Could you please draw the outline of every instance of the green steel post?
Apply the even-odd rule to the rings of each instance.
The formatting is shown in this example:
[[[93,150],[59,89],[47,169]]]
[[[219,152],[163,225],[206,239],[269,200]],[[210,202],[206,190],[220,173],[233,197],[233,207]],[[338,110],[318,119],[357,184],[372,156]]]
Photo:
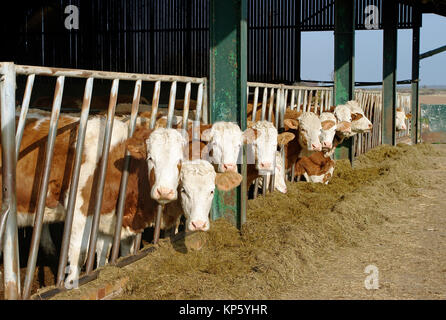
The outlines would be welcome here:
[[[335,3],[335,27],[334,36],[335,40],[334,65],[334,105],[343,104],[354,98],[354,85],[355,81],[354,72],[355,40],[355,0],[337,0]],[[348,139],[338,146],[335,152],[335,159],[344,159],[348,158],[352,163],[353,159],[353,139]]]
[[[412,79],[411,106],[411,112],[412,116],[411,123],[411,136],[413,144],[417,144],[420,140],[420,134],[421,136],[420,127],[419,88],[419,77],[420,55],[420,32],[421,22],[422,16],[418,9],[419,8],[414,7],[414,20],[415,26],[413,29],[413,43],[412,54]]]
[[[237,122],[242,130],[246,130],[247,80],[247,0],[234,0],[224,1],[210,0],[210,64],[209,87],[210,118],[212,123],[218,121],[230,121]],[[230,219],[239,229],[246,220],[246,199],[247,195],[246,176],[246,152],[244,147],[242,154],[243,165],[239,165],[239,169],[244,178],[241,186],[231,192],[216,192],[212,208],[212,219],[223,217]]]
[[[397,32],[398,10],[398,2],[388,0],[383,3],[383,23],[384,27],[383,38],[383,86],[382,90],[383,100],[383,123],[382,142],[383,144],[396,145],[395,123],[396,109],[397,60]]]
[[[301,15],[301,7],[302,3],[300,0],[295,2],[295,17],[296,21],[295,36],[295,75],[294,80],[297,84],[301,82],[301,23],[300,19]]]

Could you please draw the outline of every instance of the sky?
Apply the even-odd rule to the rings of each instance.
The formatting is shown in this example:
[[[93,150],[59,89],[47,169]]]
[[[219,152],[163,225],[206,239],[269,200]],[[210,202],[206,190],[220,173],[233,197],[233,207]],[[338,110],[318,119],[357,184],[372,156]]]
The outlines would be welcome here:
[[[334,50],[334,32],[302,32],[302,79],[313,80],[331,80],[331,74],[333,70]],[[371,31],[356,31],[355,38],[355,73],[356,81],[362,82],[369,81],[382,81],[383,30],[373,30]],[[420,39],[420,53],[435,49],[446,44],[446,17],[433,14],[423,14],[423,18]],[[420,72],[421,86],[446,86],[446,51],[420,61]],[[397,80],[407,80],[411,78],[412,40],[412,30],[398,30]]]

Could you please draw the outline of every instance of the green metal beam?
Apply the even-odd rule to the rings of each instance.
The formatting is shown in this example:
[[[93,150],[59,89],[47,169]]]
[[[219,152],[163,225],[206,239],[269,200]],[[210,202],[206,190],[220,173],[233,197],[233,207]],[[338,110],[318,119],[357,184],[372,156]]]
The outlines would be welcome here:
[[[420,142],[421,134],[421,125],[420,121],[421,113],[419,103],[419,83],[420,53],[420,27],[413,28],[412,57],[412,69],[411,102],[411,112],[412,116],[411,123],[411,133],[412,143],[416,144]],[[415,6],[414,11],[414,22],[416,18],[420,22],[415,25],[421,25],[422,14]]]
[[[334,36],[335,40],[334,65],[334,101],[335,105],[343,104],[354,98],[354,85],[355,81],[354,72],[355,40],[355,0],[337,0],[335,3],[335,29]],[[335,150],[335,159],[344,159],[348,158],[352,163],[353,159],[353,139],[347,139]]]
[[[382,142],[383,144],[396,145],[395,123],[396,109],[397,60],[397,30],[398,10],[397,1],[387,1],[383,3],[383,23],[384,27],[383,40],[383,122]]]
[[[420,55],[419,58],[420,60],[423,59],[427,58],[442,52],[446,51],[446,45],[435,49],[431,50]]]
[[[242,130],[246,130],[247,79],[247,0],[230,0],[224,1],[210,0],[210,61],[209,92],[210,112],[211,122],[222,121],[238,122]],[[246,176],[246,151],[243,149],[243,165],[239,165],[239,169],[244,177],[242,185],[235,190],[228,192],[215,192],[212,213],[212,219],[224,217],[232,221],[239,229],[246,220],[246,199],[247,195]]]

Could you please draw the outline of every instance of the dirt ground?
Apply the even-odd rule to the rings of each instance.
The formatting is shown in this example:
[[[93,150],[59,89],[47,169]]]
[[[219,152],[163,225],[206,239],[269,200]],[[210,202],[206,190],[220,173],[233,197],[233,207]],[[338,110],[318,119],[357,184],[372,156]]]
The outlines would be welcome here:
[[[419,102],[422,104],[446,104],[446,94],[436,94],[434,95],[420,95],[419,98]]]
[[[282,299],[446,299],[446,157],[437,157],[441,168],[433,170],[420,170],[430,183],[419,190],[420,197],[409,197],[403,201],[398,201],[388,206],[389,213],[389,220],[380,225],[373,225],[369,227],[367,234],[355,247],[344,248],[321,259],[318,268],[307,274],[291,288],[277,298]],[[364,282],[369,273],[365,274],[365,267],[372,264],[378,268],[379,289],[366,289]],[[446,150],[446,145],[438,145],[434,148]]]

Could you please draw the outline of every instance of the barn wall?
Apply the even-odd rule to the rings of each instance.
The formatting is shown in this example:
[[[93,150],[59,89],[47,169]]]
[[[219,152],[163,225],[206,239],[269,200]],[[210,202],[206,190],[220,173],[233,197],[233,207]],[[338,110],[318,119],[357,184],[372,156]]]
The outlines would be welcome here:
[[[22,64],[142,73],[187,75],[199,77],[208,76],[209,34],[209,0],[131,0],[111,1],[89,0],[34,0],[32,1],[16,1],[0,23],[2,39],[7,40],[0,53],[1,60]],[[298,79],[296,72],[296,55],[294,51],[296,43],[296,28],[300,26],[301,31],[334,30],[334,0],[248,0],[248,81],[291,83]],[[71,4],[79,7],[79,30],[67,30],[64,26],[64,20],[69,15],[64,13],[65,7]],[[371,3],[381,8],[382,0],[357,0],[356,29],[364,29],[365,7]],[[412,28],[412,9],[406,5],[400,5],[399,18],[399,28]],[[380,27],[382,18],[380,14]]]

